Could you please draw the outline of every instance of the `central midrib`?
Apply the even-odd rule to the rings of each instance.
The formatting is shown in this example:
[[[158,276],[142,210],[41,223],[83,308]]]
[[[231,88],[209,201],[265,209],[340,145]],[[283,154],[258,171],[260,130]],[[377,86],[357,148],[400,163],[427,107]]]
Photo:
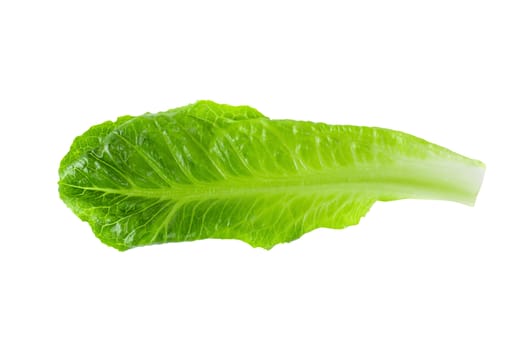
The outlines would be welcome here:
[[[271,178],[232,178],[218,182],[187,184],[173,183],[172,187],[162,188],[105,188],[81,186],[64,183],[60,184],[88,191],[94,191],[124,195],[130,197],[144,197],[165,200],[228,198],[256,195],[275,194],[297,194],[336,193],[355,194],[382,199],[418,198],[455,200],[463,203],[470,204],[475,193],[475,187],[472,183],[468,170],[476,168],[476,166],[446,161],[442,162],[429,162],[399,161],[387,167],[376,166],[358,166],[335,169],[330,169],[301,176],[293,175]]]
[[[191,199],[202,198],[222,198],[274,193],[297,193],[302,192],[306,193],[323,192],[344,191],[348,192],[350,187],[357,189],[358,183],[355,183],[351,186],[349,182],[326,183],[325,184],[319,183],[315,184],[309,183],[273,183],[269,181],[248,184],[241,182],[229,182],[228,185],[218,183],[202,184],[177,184],[172,187],[166,188],[139,188],[135,187],[118,189],[114,188],[90,187],[80,186],[64,183],[60,184],[88,191],[94,191],[124,195],[130,197],[140,197],[153,198],[165,200],[186,198]]]

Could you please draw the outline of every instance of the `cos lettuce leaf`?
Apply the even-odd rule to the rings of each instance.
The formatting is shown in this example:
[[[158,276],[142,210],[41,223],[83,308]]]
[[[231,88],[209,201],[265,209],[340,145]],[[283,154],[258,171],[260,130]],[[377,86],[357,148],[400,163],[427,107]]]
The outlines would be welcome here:
[[[307,232],[320,227],[339,228],[357,224],[375,202],[412,198],[447,200],[473,205],[482,182],[484,171],[483,164],[421,139],[401,132],[379,128],[335,125],[289,120],[270,120],[251,107],[222,105],[209,101],[200,101],[191,105],[159,113],[133,117],[127,116],[95,126],[75,139],[68,154],[62,160],[59,171],[59,192],[62,199],[80,219],[88,222],[97,237],[106,244],[120,250],[153,244],[214,238],[242,240],[255,247],[270,248],[280,243],[293,241]]]

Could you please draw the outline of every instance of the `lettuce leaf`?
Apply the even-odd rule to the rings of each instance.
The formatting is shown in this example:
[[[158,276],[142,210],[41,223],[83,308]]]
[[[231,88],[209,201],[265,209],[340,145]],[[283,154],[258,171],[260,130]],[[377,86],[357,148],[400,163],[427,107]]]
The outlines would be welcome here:
[[[136,117],[127,116],[95,126],[75,139],[68,154],[62,160],[59,171],[59,192],[62,199],[80,219],[88,222],[97,237],[106,244],[120,250],[153,244],[214,238],[242,240],[255,247],[270,248],[280,243],[292,241],[318,227],[341,228],[358,223],[375,201],[387,201],[408,198],[448,200],[473,205],[482,182],[485,166],[479,161],[470,159],[419,138],[397,131],[379,128],[335,125],[291,120],[270,120],[251,107],[222,105],[209,101],[200,101],[194,104],[164,112]]]

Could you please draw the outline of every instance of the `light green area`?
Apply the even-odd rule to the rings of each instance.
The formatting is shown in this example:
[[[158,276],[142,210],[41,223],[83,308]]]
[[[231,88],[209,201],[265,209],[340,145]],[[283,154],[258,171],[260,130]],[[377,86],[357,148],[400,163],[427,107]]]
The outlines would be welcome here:
[[[289,242],[318,227],[341,228],[356,224],[375,202],[411,198],[448,200],[473,205],[483,179],[484,165],[439,146],[401,132],[379,128],[329,125],[321,123],[268,119],[253,108],[222,105],[209,101],[200,101],[194,104],[160,113],[133,117],[127,116],[95,126],[74,141],[69,152],[60,163],[59,195],[76,215],[90,224],[95,234],[106,244],[121,250],[144,245],[211,238],[240,239],[255,247],[270,248],[279,243]]]

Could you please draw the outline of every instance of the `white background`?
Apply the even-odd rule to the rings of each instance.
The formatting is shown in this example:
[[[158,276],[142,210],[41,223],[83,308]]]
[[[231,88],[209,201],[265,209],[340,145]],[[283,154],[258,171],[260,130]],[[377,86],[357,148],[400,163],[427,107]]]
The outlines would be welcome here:
[[[0,230],[0,349],[514,349],[525,349],[524,141],[525,93],[525,14],[523,1],[322,1],[197,1],[145,2],[7,1],[0,2],[1,225]],[[160,111],[192,103],[199,99],[211,99],[222,103],[252,105],[270,117],[389,127],[420,136],[488,164],[485,180],[474,209],[454,203],[410,200],[376,204],[359,225],[342,230],[317,230],[294,242],[264,252],[237,241],[203,241],[140,248],[121,253],[98,242],[87,224],[76,218],[59,199],[57,191],[58,165],[74,138],[92,125],[123,115]]]

